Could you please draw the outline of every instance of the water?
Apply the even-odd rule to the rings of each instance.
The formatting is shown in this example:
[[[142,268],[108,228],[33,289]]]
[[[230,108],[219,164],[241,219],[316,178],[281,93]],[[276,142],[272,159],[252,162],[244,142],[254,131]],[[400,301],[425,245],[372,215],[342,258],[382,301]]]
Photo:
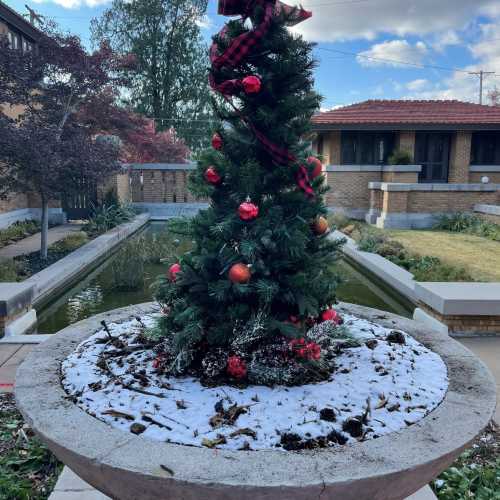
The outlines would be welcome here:
[[[76,285],[57,298],[38,312],[38,333],[49,334],[54,333],[71,324],[96,314],[116,308],[153,300],[151,287],[158,275],[167,272],[167,267],[163,264],[145,264],[144,271],[144,284],[138,289],[133,291],[117,289],[115,277],[112,264],[113,260],[122,257],[117,253],[92,272]],[[380,284],[370,280],[346,261],[341,259],[336,266],[344,282],[338,287],[338,298],[343,301],[355,303],[380,309],[406,316],[411,318],[411,308],[403,299],[394,295]],[[145,233],[154,233],[164,230],[164,223],[150,223]]]

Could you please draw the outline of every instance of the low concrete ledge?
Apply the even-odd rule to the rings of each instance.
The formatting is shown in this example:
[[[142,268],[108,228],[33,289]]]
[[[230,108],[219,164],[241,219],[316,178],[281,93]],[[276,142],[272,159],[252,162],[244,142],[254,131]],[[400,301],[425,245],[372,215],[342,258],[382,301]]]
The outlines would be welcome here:
[[[494,412],[496,395],[495,385],[489,370],[471,352],[452,339],[445,338],[413,321],[382,311],[346,304],[340,304],[340,309],[391,328],[402,329],[442,357],[447,366],[450,384],[444,400],[434,411],[411,427],[372,440],[343,447],[299,452],[214,450],[153,441],[115,429],[85,413],[69,400],[60,383],[60,364],[77,345],[99,329],[101,320],[122,321],[147,311],[152,305],[144,304],[104,313],[67,327],[31,352],[18,370],[15,388],[17,404],[27,423],[59,458],[86,481],[110,497],[125,500],[169,498],[216,500],[309,500],[313,498],[352,500],[400,500],[412,494],[449,466],[488,424]]]
[[[36,324],[36,312],[31,307],[34,290],[33,285],[22,283],[0,283],[0,338],[23,334],[32,331]]]
[[[199,210],[208,208],[209,204],[200,202],[186,203],[151,203],[137,202],[131,204],[136,208],[149,214],[151,220],[159,221],[177,217],[191,217],[197,214]]]
[[[451,282],[442,283],[434,282],[418,282],[415,287],[415,291],[417,299],[430,307],[435,311],[443,315],[478,316],[500,316],[500,283]]]
[[[48,300],[50,296],[70,285],[80,276],[95,266],[105,257],[122,241],[143,227],[149,220],[149,214],[140,214],[132,221],[121,225],[96,238],[55,263],[24,281],[24,284],[33,286],[33,305],[39,306]]]
[[[435,191],[458,192],[476,191],[485,192],[494,192],[500,190],[500,184],[476,184],[478,183],[462,184],[434,183],[396,183],[374,182],[368,182],[369,189],[379,189],[383,191],[393,191],[397,192],[412,191]]]
[[[197,162],[190,162],[188,163],[137,163],[125,164],[122,166],[131,168],[133,170],[194,170],[197,166]]]
[[[474,207],[474,211],[476,212],[485,214],[490,215],[499,216],[500,218],[500,207],[499,205],[477,204]]]
[[[422,167],[419,165],[329,165],[325,167],[327,172],[420,172]]]
[[[495,172],[500,172],[500,165],[472,165],[468,168],[470,172],[490,172],[488,173]]]

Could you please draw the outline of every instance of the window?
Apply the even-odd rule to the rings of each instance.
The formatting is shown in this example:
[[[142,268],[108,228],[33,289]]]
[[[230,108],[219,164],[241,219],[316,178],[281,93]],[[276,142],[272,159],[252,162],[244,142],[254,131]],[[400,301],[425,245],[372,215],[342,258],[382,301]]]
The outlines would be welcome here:
[[[8,35],[9,47],[12,49],[19,50],[21,47],[21,36],[11,31],[9,31]]]
[[[500,165],[500,133],[496,132],[477,132],[472,134],[471,155],[471,164],[476,165]]]
[[[387,159],[392,153],[394,145],[394,133],[390,132],[385,133],[369,132],[343,132],[341,136],[341,164],[347,165],[352,164],[367,165],[382,164],[387,163]]]

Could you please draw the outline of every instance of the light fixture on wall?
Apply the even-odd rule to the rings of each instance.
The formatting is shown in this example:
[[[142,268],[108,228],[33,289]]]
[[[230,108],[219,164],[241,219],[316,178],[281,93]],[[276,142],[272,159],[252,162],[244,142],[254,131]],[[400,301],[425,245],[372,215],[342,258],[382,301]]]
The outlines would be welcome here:
[[[481,177],[481,182],[484,184],[486,184],[490,182],[490,178],[488,176],[485,176]]]

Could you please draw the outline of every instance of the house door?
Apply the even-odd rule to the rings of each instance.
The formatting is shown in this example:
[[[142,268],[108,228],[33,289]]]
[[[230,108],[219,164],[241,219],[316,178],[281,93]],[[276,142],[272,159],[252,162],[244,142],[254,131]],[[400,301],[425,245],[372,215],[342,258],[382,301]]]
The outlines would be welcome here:
[[[450,135],[446,133],[417,133],[415,147],[415,164],[423,166],[419,176],[419,182],[436,183],[444,183],[448,181],[449,156],[450,148]]]

